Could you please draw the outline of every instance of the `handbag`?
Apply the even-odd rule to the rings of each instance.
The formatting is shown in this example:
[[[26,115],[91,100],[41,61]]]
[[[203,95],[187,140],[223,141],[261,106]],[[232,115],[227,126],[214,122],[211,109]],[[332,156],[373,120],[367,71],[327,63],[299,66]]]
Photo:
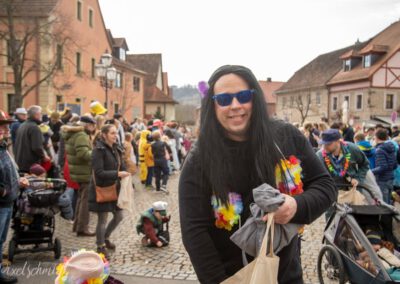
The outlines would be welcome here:
[[[104,187],[101,187],[96,185],[96,181],[94,171],[93,172],[93,179],[95,187],[96,195],[96,201],[97,203],[101,203],[117,201],[118,199],[117,188],[117,184],[115,183],[112,185]],[[117,170],[119,170],[120,164],[119,156],[118,158],[117,156],[118,164]]]
[[[222,284],[278,284],[279,257],[275,255],[273,250],[274,234],[274,213],[269,213],[269,219],[268,217],[267,227],[262,244],[258,257],[254,259],[251,263],[244,267],[235,274],[221,283]],[[269,252],[267,256],[267,246],[269,246]],[[272,236],[269,238],[269,234]]]

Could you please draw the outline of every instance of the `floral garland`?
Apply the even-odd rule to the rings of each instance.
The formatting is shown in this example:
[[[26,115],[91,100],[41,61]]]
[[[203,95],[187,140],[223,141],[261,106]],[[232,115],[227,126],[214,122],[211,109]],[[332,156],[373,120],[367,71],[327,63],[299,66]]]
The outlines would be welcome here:
[[[342,147],[341,148],[343,152],[344,156],[344,160],[343,169],[338,173],[334,166],[333,166],[330,158],[325,149],[322,149],[322,155],[325,163],[330,173],[334,175],[335,176],[344,177],[346,174],[350,165],[351,155],[350,151],[347,148],[347,144],[343,142],[341,142]]]
[[[56,284],[103,284],[107,279],[110,273],[110,265],[103,253],[98,253],[101,258],[104,264],[104,269],[102,274],[98,278],[86,279],[80,279],[73,282],[71,281],[73,281],[69,276],[65,268],[65,266],[69,260],[71,258],[65,257],[64,256],[63,263],[58,264],[56,268],[57,274],[58,276],[55,281]],[[82,249],[73,254],[73,255],[82,253],[87,251],[84,249]]]
[[[214,211],[215,220],[215,224],[217,228],[224,229],[231,231],[234,225],[238,224],[240,219],[240,215],[243,210],[243,204],[242,199],[240,194],[232,192],[230,191],[228,199],[228,206],[223,205],[221,201],[217,199],[215,195],[212,196],[211,201]]]
[[[303,193],[302,170],[301,163],[299,159],[292,155],[287,159],[281,159],[281,164],[276,165],[275,172],[276,184],[281,193],[287,194],[291,196],[299,195],[299,194]],[[285,172],[282,175],[282,169]]]

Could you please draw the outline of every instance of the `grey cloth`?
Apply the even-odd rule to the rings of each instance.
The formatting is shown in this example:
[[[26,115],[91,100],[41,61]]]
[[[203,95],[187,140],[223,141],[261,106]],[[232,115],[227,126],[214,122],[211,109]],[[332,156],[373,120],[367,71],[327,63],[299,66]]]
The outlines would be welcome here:
[[[280,192],[280,191],[267,184],[262,184],[262,185],[252,190],[255,203],[251,205],[250,209],[251,213],[251,217],[248,218],[243,226],[236,231],[230,238],[230,239],[246,253],[254,257],[258,255],[266,229],[266,224],[262,219],[265,214],[276,211],[279,207],[284,202],[285,198]],[[283,248],[288,245],[295,236],[297,236],[299,228],[303,225],[289,223],[284,225],[275,224],[274,241],[274,252],[277,253]]]

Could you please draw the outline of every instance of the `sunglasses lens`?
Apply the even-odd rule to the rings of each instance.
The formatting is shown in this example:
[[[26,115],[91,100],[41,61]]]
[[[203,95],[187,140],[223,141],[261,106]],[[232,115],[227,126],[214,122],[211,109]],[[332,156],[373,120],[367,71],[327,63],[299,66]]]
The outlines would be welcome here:
[[[221,106],[227,106],[231,104],[233,99],[233,96],[229,94],[221,94],[216,96],[217,103]]]
[[[240,104],[242,104],[250,102],[252,98],[252,91],[250,90],[244,90],[246,91],[242,91],[238,93],[237,93],[236,97]]]

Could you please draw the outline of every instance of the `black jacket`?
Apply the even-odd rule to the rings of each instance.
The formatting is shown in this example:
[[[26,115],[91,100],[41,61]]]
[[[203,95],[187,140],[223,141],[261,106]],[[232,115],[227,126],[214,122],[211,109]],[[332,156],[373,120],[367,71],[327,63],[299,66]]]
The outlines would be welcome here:
[[[36,122],[29,119],[20,125],[17,132],[15,144],[13,145],[13,149],[16,162],[20,170],[25,172],[29,172],[30,166],[35,163],[41,163],[44,157],[43,140],[43,136]]]
[[[214,215],[211,203],[211,190],[207,185],[207,181],[201,181],[201,171],[198,160],[201,154],[195,146],[190,152],[186,160],[180,177],[179,190],[179,204],[181,223],[182,239],[200,282],[210,284],[219,283],[236,272],[243,267],[241,251],[229,238],[238,228],[238,224],[230,231],[216,228]],[[337,197],[337,193],[332,180],[325,168],[315,154],[308,141],[297,129],[290,125],[282,122],[272,122],[277,134],[277,142],[286,158],[292,155],[296,156],[301,162],[304,187],[305,193],[294,197],[297,202],[298,208],[296,214],[290,222],[300,224],[308,224],[314,221],[333,204]],[[241,218],[243,225],[249,216],[249,207],[253,200],[252,189],[260,185],[255,181],[250,180],[250,173],[255,170],[253,164],[253,158],[248,155],[250,147],[247,142],[234,142],[227,139],[226,146],[231,148],[236,154],[226,163],[231,163],[233,170],[232,180],[230,182],[231,191],[238,193],[242,196],[244,209]],[[292,242],[279,253],[280,260],[278,280],[280,284],[295,284],[302,283],[302,270],[300,262],[300,253],[296,237]]]
[[[124,163],[123,165],[122,151],[116,143],[112,148],[101,140],[97,140],[96,145],[92,152],[92,167],[96,180],[96,185],[102,187],[110,186],[117,183],[117,191],[119,195],[120,181],[118,177],[118,171],[123,171],[125,167]],[[113,202],[97,203],[96,200],[96,193],[95,186],[93,182],[93,173],[92,176],[89,188],[89,195],[88,199],[89,203],[89,210],[93,212],[114,212],[117,208],[117,201]]]
[[[153,143],[152,142],[151,148],[152,146],[152,151],[155,162],[157,159],[158,161],[165,160],[166,155],[166,151],[165,153],[166,149],[172,158],[172,151],[170,146],[166,143],[162,141],[157,141]]]

